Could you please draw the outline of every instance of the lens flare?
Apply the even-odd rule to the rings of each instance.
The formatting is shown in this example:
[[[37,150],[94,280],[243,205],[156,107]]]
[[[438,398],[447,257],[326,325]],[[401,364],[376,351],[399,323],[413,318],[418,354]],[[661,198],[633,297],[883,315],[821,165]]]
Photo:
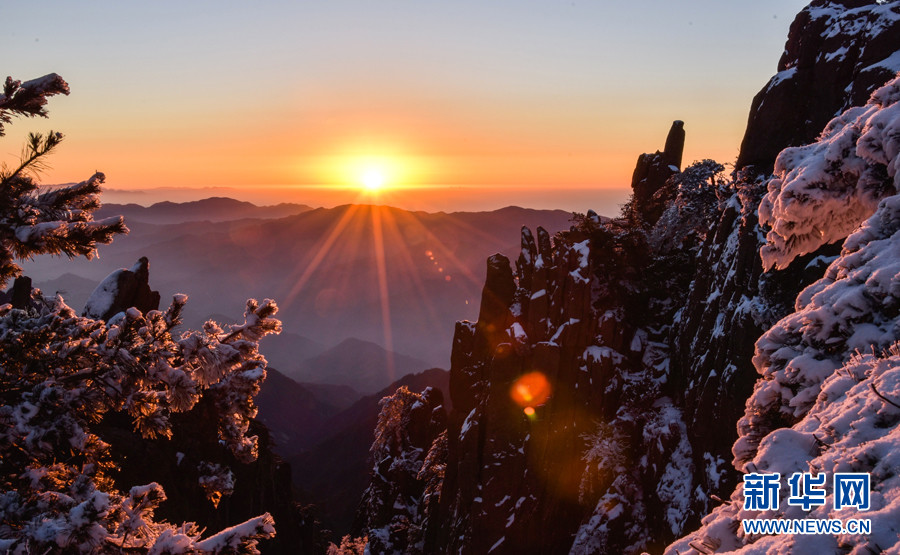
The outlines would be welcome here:
[[[529,416],[534,415],[534,407],[545,403],[550,396],[552,388],[544,373],[537,371],[522,375],[512,385],[510,391],[510,396],[514,402],[525,409],[525,414]]]

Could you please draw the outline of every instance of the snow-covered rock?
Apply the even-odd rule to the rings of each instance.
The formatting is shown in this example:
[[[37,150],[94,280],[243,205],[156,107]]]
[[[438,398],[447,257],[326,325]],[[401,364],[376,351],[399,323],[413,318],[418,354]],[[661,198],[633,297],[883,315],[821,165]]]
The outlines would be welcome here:
[[[133,307],[143,312],[159,309],[160,296],[159,292],[150,290],[149,281],[149,263],[147,257],[142,257],[129,269],[121,269],[113,271],[95,288],[85,304],[83,315],[92,319],[108,320],[117,314],[129,308]]]
[[[734,445],[735,466],[745,472],[779,472],[784,480],[792,472],[863,472],[871,475],[872,505],[870,512],[836,511],[831,490],[825,505],[805,511],[785,503],[763,515],[743,509],[743,485],[739,485],[729,500],[705,518],[700,529],[668,547],[668,553],[703,552],[702,546],[717,545],[721,551],[738,550],[745,553],[833,551],[850,546],[875,552],[900,552],[900,485],[895,472],[900,434],[897,425],[900,421],[900,318],[900,196],[893,193],[900,154],[898,139],[900,76],[875,92],[867,107],[850,109],[836,120],[793,169],[798,176],[807,170],[818,173],[829,158],[832,146],[843,139],[828,131],[855,121],[868,146],[839,149],[844,155],[829,160],[836,173],[845,176],[844,206],[852,206],[867,176],[881,172],[889,195],[881,200],[871,218],[861,214],[858,229],[845,240],[841,255],[830,264],[824,277],[799,294],[795,312],[780,321],[759,339],[754,363],[762,377],[757,383],[738,426],[740,437]],[[761,536],[744,534],[739,521],[750,518],[827,519],[870,518],[874,531],[863,536],[833,535],[797,535]],[[814,206],[823,201],[818,195],[795,197],[767,216],[778,227],[779,218],[809,213],[809,220],[827,225],[829,211],[810,212],[804,202]],[[780,254],[788,260],[798,252],[786,248]],[[840,197],[833,193],[827,201],[840,206]],[[770,193],[777,202],[778,188],[770,187]],[[775,248],[786,244],[775,240]]]
[[[747,127],[736,167],[756,166],[762,173],[770,172],[776,156],[783,148],[811,143],[834,115],[850,107],[864,104],[872,91],[890,79],[900,68],[898,44],[900,33],[900,3],[893,1],[877,2],[873,0],[814,0],[799,13],[791,25],[789,37],[775,75],[753,100]]]

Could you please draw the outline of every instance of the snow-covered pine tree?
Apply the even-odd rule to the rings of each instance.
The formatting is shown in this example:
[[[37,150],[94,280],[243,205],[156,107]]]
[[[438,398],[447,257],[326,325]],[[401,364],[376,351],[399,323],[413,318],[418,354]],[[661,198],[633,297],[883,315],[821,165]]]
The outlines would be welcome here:
[[[62,142],[63,134],[51,131],[45,135],[31,133],[24,147],[21,158],[14,166],[0,165],[0,288],[10,279],[21,274],[21,268],[14,260],[28,259],[39,254],[64,254],[70,257],[81,256],[94,257],[97,243],[109,243],[115,234],[128,232],[121,217],[115,217],[93,222],[92,212],[99,207],[98,193],[105,178],[102,173],[96,173],[87,180],[71,186],[41,191],[35,180],[35,173],[44,167],[44,159]],[[0,136],[4,135],[4,124],[9,123],[12,115],[46,117],[45,105],[49,96],[69,93],[68,85],[59,75],[51,74],[24,83],[7,78],[0,100]]]
[[[172,433],[171,415],[192,409],[202,398],[216,406],[219,439],[241,461],[256,458],[256,436],[247,437],[250,420],[257,412],[252,400],[265,376],[266,360],[257,352],[260,337],[281,331],[275,302],[249,300],[243,324],[223,327],[209,321],[202,331],[174,332],[188,297],[177,294],[167,311],[127,309],[105,321],[77,316],[60,297],[48,298],[35,289],[23,307],[0,304],[0,551],[11,553],[101,552],[106,553],[256,553],[257,540],[274,535],[274,521],[268,513],[203,539],[194,523],[175,525],[154,518],[154,512],[167,497],[158,483],[123,488],[114,482],[115,471],[124,464],[98,430],[105,414],[126,414],[143,437],[167,437]],[[93,222],[102,174],[75,185],[41,192],[33,177],[45,157],[59,144],[62,135],[52,132],[45,136],[32,135],[17,166],[0,170],[0,285],[22,272],[18,261],[42,253],[92,257],[98,243],[109,243],[115,234],[127,232],[121,217]],[[54,74],[25,83],[7,79],[0,101],[0,132],[12,115],[45,116],[46,96],[69,92],[66,82]],[[212,497],[228,493],[229,480],[209,480],[204,484]]]
[[[423,553],[428,520],[435,519],[446,460],[446,417],[441,390],[428,387],[419,394],[402,385],[393,395],[383,398],[370,453],[373,465],[372,478],[360,504],[358,519],[368,539],[367,553]],[[354,543],[348,539],[349,545],[334,549],[338,554],[343,547],[348,552]]]

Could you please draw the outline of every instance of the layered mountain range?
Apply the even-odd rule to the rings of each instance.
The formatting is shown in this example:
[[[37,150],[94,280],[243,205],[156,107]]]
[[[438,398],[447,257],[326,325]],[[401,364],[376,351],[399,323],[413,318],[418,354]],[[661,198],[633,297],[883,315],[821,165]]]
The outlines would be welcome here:
[[[247,297],[276,299],[281,308],[285,337],[267,338],[261,348],[279,370],[308,381],[329,383],[303,362],[350,338],[375,343],[391,353],[400,353],[425,362],[417,371],[432,366],[447,367],[454,319],[475,317],[485,256],[515,246],[520,225],[543,223],[554,231],[568,227],[571,214],[560,210],[533,210],[513,207],[487,212],[427,213],[375,206],[346,206],[311,209],[298,204],[258,207],[229,199],[209,199],[191,204],[162,203],[145,208],[134,205],[104,206],[111,214],[123,210],[130,230],[128,238],[99,248],[99,258],[91,261],[42,257],[28,263],[25,271],[46,294],[60,291],[73,308],[79,311],[98,282],[119,267],[130,268],[141,256],[150,260],[154,288],[160,291],[164,303],[178,292],[191,298],[185,309],[185,327],[198,328],[209,318],[228,322],[239,316]],[[364,392],[375,392],[413,369],[399,363]]]
[[[900,326],[896,308],[897,269],[895,196],[900,188],[900,92],[900,2],[815,0],[795,18],[776,74],[754,99],[738,162],[730,174],[712,160],[681,167],[685,123],[674,122],[663,151],[640,156],[633,181],[634,196],[619,218],[607,221],[588,211],[567,231],[553,234],[540,227],[522,229],[520,254],[513,265],[503,254],[488,257],[478,320],[456,324],[450,374],[451,409],[441,433],[441,402],[425,392],[418,398],[399,391],[382,414],[373,445],[373,479],[361,506],[359,534],[387,553],[639,553],[645,550],[698,553],[740,550],[752,553],[850,549],[856,545],[875,553],[897,548],[897,479],[890,463],[900,451],[896,436],[900,401],[895,369]],[[872,472],[878,534],[862,537],[760,537],[741,533],[742,473],[806,470]]]
[[[429,214],[375,206],[345,206],[332,209],[314,209],[296,204],[262,207],[222,197],[187,203],[160,203],[150,206],[105,204],[99,214],[123,214],[131,230],[128,237],[100,249],[99,261],[37,259],[25,269],[45,293],[59,292],[80,313],[84,307],[94,318],[107,318],[133,305],[145,311],[164,303],[175,293],[188,293],[184,329],[200,328],[207,319],[230,323],[249,296],[278,298],[285,329],[281,334],[264,338],[261,348],[269,363],[268,377],[257,399],[259,420],[265,425],[266,447],[300,467],[292,476],[304,503],[315,502],[324,524],[342,533],[349,530],[365,481],[370,432],[379,412],[378,400],[404,383],[416,388],[446,384],[446,370],[417,374],[449,358],[453,316],[475,315],[484,256],[514,244],[521,221],[549,221],[555,230],[567,227],[572,214],[561,211],[510,208],[482,213]],[[279,458],[267,450],[267,467],[257,475],[280,488],[278,495],[264,494],[292,518],[281,518],[285,547],[299,534],[304,535],[303,550],[321,547],[310,518],[302,517],[304,530],[295,529],[297,512],[291,513],[291,475]],[[173,515],[183,515],[193,499],[189,495],[184,503],[173,501]],[[255,479],[244,477],[239,490],[253,491]],[[406,346],[427,360],[402,354]],[[382,302],[380,285],[386,285],[389,297]],[[380,232],[380,251],[372,240]],[[152,471],[141,464],[140,471],[152,476]],[[234,513],[228,501],[221,506]],[[387,349],[386,336],[394,341]]]

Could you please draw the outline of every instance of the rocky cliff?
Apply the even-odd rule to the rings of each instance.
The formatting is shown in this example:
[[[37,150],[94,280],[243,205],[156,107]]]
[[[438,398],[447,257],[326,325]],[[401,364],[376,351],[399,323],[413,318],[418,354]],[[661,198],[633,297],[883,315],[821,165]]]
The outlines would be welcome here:
[[[870,0],[815,0],[800,12],[792,24],[784,52],[777,66],[777,72],[753,100],[747,126],[737,163],[738,168],[753,164],[766,173],[771,172],[776,155],[785,147],[806,144],[813,141],[832,117],[849,107],[864,104],[873,90],[884,83],[900,70],[900,57],[897,53],[897,37],[900,33],[900,21],[896,16],[895,2],[877,2]]]
[[[758,211],[777,154],[786,147],[812,142],[834,115],[848,106],[864,103],[874,90],[900,70],[900,2],[833,2],[816,0],[800,12],[793,23],[777,73],[754,99],[734,178],[735,195],[725,208],[714,232],[697,256],[703,267],[696,272],[687,302],[676,318],[671,340],[673,373],[679,376],[685,389],[685,416],[699,460],[714,460],[716,468],[725,469],[731,483],[738,475],[725,461],[731,458],[730,447],[738,435],[732,424],[744,413],[744,400],[749,397],[758,376],[752,362],[756,341],[764,331],[793,310],[798,293],[823,275],[827,266],[841,251],[840,241],[825,245],[794,260],[782,270],[764,273],[759,252],[765,241],[765,228],[759,224]],[[696,479],[706,470],[698,465]]]
[[[900,431],[900,342],[900,275],[897,271],[900,237],[900,74],[874,93],[865,106],[850,108],[832,120],[814,144],[782,151],[759,211],[761,221],[769,228],[761,255],[764,267],[789,265],[793,259],[827,240],[846,237],[839,256],[830,263],[823,277],[799,293],[793,311],[773,325],[757,340],[753,364],[760,375],[737,426],[739,437],[732,447],[734,467],[745,473],[745,480],[761,473],[780,477],[774,503],[762,506],[747,505],[750,481],[739,485],[703,521],[700,528],[670,546],[668,553],[709,553],[721,551],[752,553],[862,552],[897,553],[900,548],[900,483],[896,471]],[[827,521],[839,525],[825,533],[759,534],[742,526],[759,518],[808,523]],[[838,472],[865,478],[855,502],[840,490]],[[801,495],[794,476],[803,476],[803,497],[817,488],[822,496],[809,504],[797,503]],[[855,519],[871,524],[864,531],[841,526]]]
[[[682,168],[678,165],[684,137],[681,121],[674,124],[664,151],[640,157],[633,182],[634,197],[619,219],[605,220],[590,212],[576,219],[571,229],[552,237],[541,229],[523,229],[521,251],[514,268],[502,254],[490,257],[478,321],[458,323],[454,339],[450,381],[453,409],[448,416],[445,473],[440,494],[439,516],[425,533],[424,552],[485,553],[622,553],[656,550],[699,524],[700,518],[732,490],[738,476],[728,463],[736,426],[757,376],[752,360],[755,343],[764,330],[792,311],[799,290],[820,278],[841,247],[825,244],[797,257],[783,269],[763,274],[759,251],[766,238],[757,213],[778,151],[813,140],[836,112],[860,102],[900,69],[900,2],[814,1],[796,17],[777,74],[754,100],[738,166],[730,177],[712,160]]]

